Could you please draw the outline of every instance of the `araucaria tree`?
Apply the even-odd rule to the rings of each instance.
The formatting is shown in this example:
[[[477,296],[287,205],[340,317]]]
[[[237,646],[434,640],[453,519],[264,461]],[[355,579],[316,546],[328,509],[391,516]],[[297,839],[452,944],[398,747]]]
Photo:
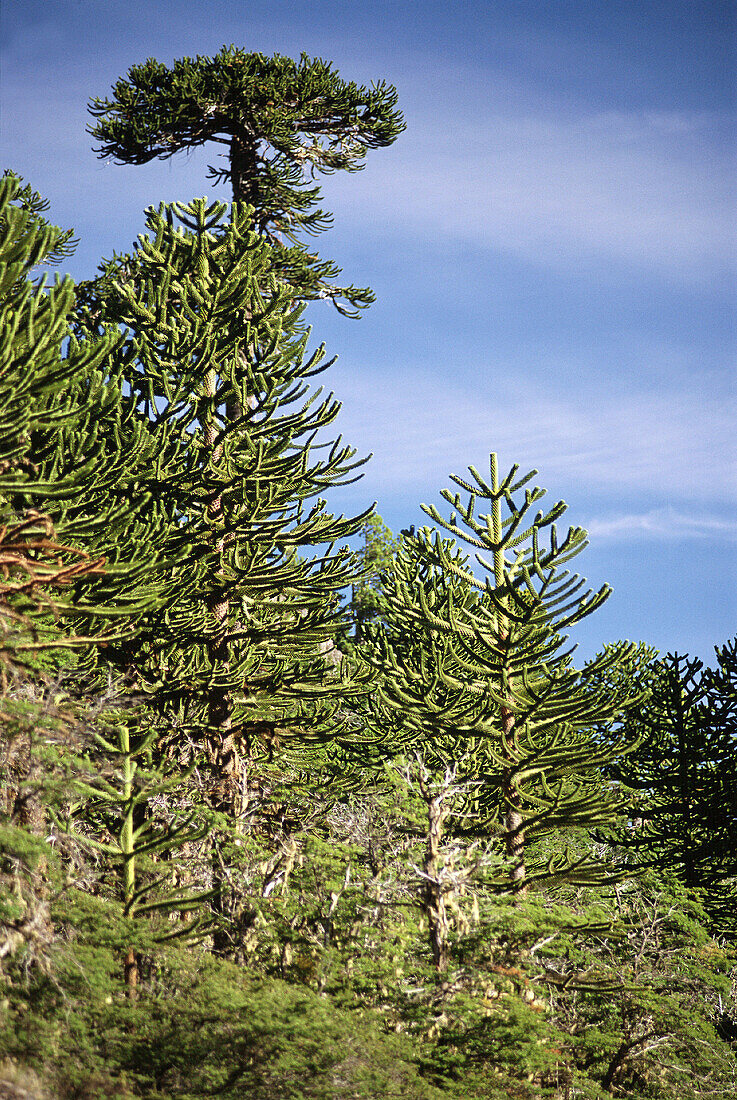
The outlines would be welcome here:
[[[383,81],[368,88],[343,80],[328,62],[301,55],[299,62],[287,57],[251,53],[232,47],[223,47],[217,55],[178,59],[170,68],[152,58],[134,67],[112,87],[112,98],[93,98],[89,107],[96,121],[89,131],[99,143],[99,155],[124,164],[141,164],[211,143],[225,147],[225,163],[209,167],[210,179],[231,184],[233,201],[250,205],[253,228],[280,247],[273,259],[301,297],[326,297],[356,310],[374,299],[370,291],[353,287],[339,288],[331,284],[340,269],[309,252],[298,236],[303,232],[313,234],[327,227],[333,218],[319,207],[320,189],[314,182],[315,172],[361,171],[368,149],[390,146],[405,127],[394,88]]]
[[[322,296],[355,313],[371,292],[336,286],[338,272],[299,240],[324,224],[310,170],[356,169],[371,145],[389,144],[401,127],[392,89],[347,86],[322,61],[270,59],[230,48],[213,57],[135,67],[95,109],[101,153],[133,164],[213,141],[228,153],[216,176],[233,184],[234,205],[202,199],[149,208],[143,235],[85,286],[37,281],[34,267],[66,252],[70,236],[45,222],[42,201],[13,176],[0,186],[0,1095],[201,1097],[405,1097],[409,1100],[626,1095],[634,1100],[733,1096],[737,1018],[732,952],[722,932],[734,932],[736,648],[721,648],[715,670],[621,643],[578,670],[564,636],[607,598],[567,570],[587,541],[579,527],[557,536],[563,503],[546,510],[530,476],[469,473],[443,494],[451,515],[425,508],[434,524],[396,542],[377,516],[337,517],[327,509],[331,489],[359,476],[362,460],[333,433],[339,404],[319,387],[329,362],[308,344],[305,303]],[[352,586],[356,637],[350,639],[345,596]],[[362,531],[363,552],[335,548]]]
[[[71,644],[69,616],[60,623],[59,614],[72,611],[92,640],[110,632],[130,631],[131,617],[156,603],[154,546],[162,519],[150,492],[151,440],[136,423],[135,404],[122,393],[123,364],[120,333],[110,325],[70,338],[70,318],[75,302],[75,287],[69,276],[47,289],[45,277],[34,283],[33,270],[60,257],[70,245],[70,235],[49,224],[42,215],[48,204],[10,172],[0,180],[0,334],[2,338],[0,392],[0,565],[3,579],[0,607],[3,657]]]
[[[737,931],[735,915],[737,896],[737,785],[734,774],[734,760],[737,753],[737,643],[733,641],[716,649],[717,666],[705,669],[701,661],[674,653],[653,661],[639,673],[648,690],[645,700],[625,718],[624,729],[631,742],[640,742],[635,752],[614,763],[608,773],[632,791],[633,805],[630,824],[619,834],[619,842],[637,853],[640,863],[670,871],[691,891],[700,891],[715,927],[734,936]]]
[[[350,606],[355,629],[355,639],[360,640],[366,623],[373,621],[381,614],[382,593],[380,577],[391,565],[392,558],[399,546],[399,541],[385,524],[380,515],[372,514],[366,518],[361,529],[363,544],[357,553],[357,561],[361,571],[359,576],[353,586]]]
[[[546,491],[527,487],[535,472],[519,478],[516,466],[500,481],[496,456],[492,454],[488,479],[471,467],[472,481],[451,477],[463,494],[445,489],[441,494],[453,509],[447,519],[434,507],[423,506],[429,517],[473,551],[474,563],[453,541],[428,528],[404,536],[400,551],[385,578],[383,626],[369,627],[368,659],[381,674],[375,721],[391,745],[440,775],[450,767],[456,782],[466,786],[465,823],[503,840],[511,888],[519,894],[532,882],[552,876],[592,883],[606,872],[588,852],[560,851],[552,860],[544,840],[552,834],[609,823],[617,814],[618,797],[603,783],[598,769],[622,749],[618,737],[607,738],[600,729],[621,710],[624,703],[596,683],[604,665],[617,660],[617,648],[579,670],[573,666],[563,633],[597,609],[609,595],[609,588],[584,592],[585,581],[563,567],[586,546],[586,531],[574,527],[560,540],[555,525],[566,509],[561,501],[545,513],[536,507]]]
[[[280,634],[309,639],[311,654],[326,632],[313,630],[315,601],[322,602],[324,622],[336,623],[337,589],[350,581],[348,570],[329,556],[319,568],[297,565],[296,547],[347,535],[353,526],[322,519],[321,507],[304,520],[303,501],[346,477],[347,450],[336,444],[326,460],[311,467],[307,440],[338,411],[332,400],[284,419],[284,427],[270,421],[275,412],[302,395],[302,381],[315,371],[315,358],[300,366],[304,350],[295,303],[325,297],[353,316],[374,298],[368,289],[335,286],[339,268],[308,251],[299,234],[314,234],[331,223],[321,208],[314,173],[362,169],[368,149],[390,145],[404,128],[394,88],[382,83],[366,88],[342,80],[329,63],[303,56],[297,61],[224,47],[215,57],[180,58],[169,68],[152,59],[134,67],[112,88],[112,97],[90,102],[99,155],[135,165],[209,143],[227,146],[226,164],[210,167],[210,178],[231,183],[233,197],[231,246],[241,247],[247,230],[255,234],[244,250],[254,256],[255,237],[264,244],[252,282],[221,291],[222,252],[190,258],[175,297],[170,296],[168,271],[159,262],[158,243],[132,261],[120,257],[88,291],[89,317],[122,320],[146,342],[167,346],[164,369],[148,354],[140,372],[152,381],[131,380],[170,401],[161,370],[178,373],[158,317],[169,326],[181,300],[188,319],[178,325],[177,362],[196,364],[196,371],[176,391],[200,428],[200,469],[209,471],[194,495],[207,484],[206,520],[210,550],[201,557],[209,579],[200,583],[200,604],[211,616],[199,635],[209,637],[209,729],[224,786],[232,791],[225,802],[235,807],[234,787],[238,692],[250,698],[256,684],[270,683],[270,709],[264,710],[266,693],[250,719],[290,728],[311,726],[310,736],[318,737],[322,719],[305,718],[304,701],[311,678],[302,672],[284,677],[285,645],[269,649],[281,672],[265,674],[263,654],[249,671],[233,649],[242,633],[243,595],[239,585],[251,570],[249,614],[278,622]],[[144,284],[135,264],[157,264],[165,302],[149,324],[149,300],[142,311],[134,303]],[[207,319],[213,342],[192,345],[192,311]],[[236,475],[228,457],[240,446],[252,455],[247,464],[238,458],[237,489],[227,487]],[[198,207],[199,250],[208,236],[211,212]],[[293,590],[280,557],[289,545],[290,568],[302,570]],[[283,703],[287,682],[303,695],[298,708]],[[285,603],[295,599],[305,604],[291,612]],[[180,415],[173,402],[163,419]],[[193,292],[193,270],[202,284]]]
[[[56,743],[64,743],[64,767],[72,768],[73,747],[88,749],[87,719],[96,702],[69,676],[70,650],[87,651],[101,644],[119,645],[132,634],[136,619],[156,606],[166,579],[157,569],[157,547],[165,523],[149,484],[155,452],[150,436],[136,425],[135,400],[122,392],[123,353],[121,333],[114,328],[70,339],[70,316],[75,303],[75,286],[68,277],[47,288],[45,277],[33,281],[34,269],[63,256],[71,235],[49,224],[43,216],[47,203],[10,172],[0,180],[0,668],[4,741],[0,772],[3,810],[32,832],[46,836],[48,781]]]
[[[336,518],[326,511],[324,492],[357,476],[354,452],[339,440],[326,444],[315,437],[336,418],[340,407],[331,395],[308,394],[308,380],[325,369],[323,348],[306,357],[307,338],[290,288],[274,278],[271,245],[249,228],[248,207],[229,211],[225,204],[199,201],[148,212],[148,230],[125,263],[125,278],[110,284],[105,303],[106,316],[127,327],[132,363],[126,378],[153,439],[161,434],[164,445],[157,455],[157,492],[172,521],[160,553],[172,563],[171,598],[164,608],[139,623],[135,650],[108,648],[105,657],[127,669],[164,725],[207,755],[212,771],[212,804],[237,817],[248,800],[244,753],[280,742],[316,743],[339,732],[338,699],[349,686],[323,655],[342,620],[338,594],[352,579],[349,553],[329,546],[355,532],[363,519]]]

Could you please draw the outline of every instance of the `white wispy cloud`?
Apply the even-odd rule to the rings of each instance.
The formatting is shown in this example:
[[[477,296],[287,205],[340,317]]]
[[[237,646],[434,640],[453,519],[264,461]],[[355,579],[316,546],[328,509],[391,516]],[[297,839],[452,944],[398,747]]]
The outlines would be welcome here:
[[[505,463],[536,469],[553,483],[605,492],[609,498],[656,494],[674,503],[697,500],[727,504],[737,501],[737,450],[734,432],[737,408],[729,395],[711,395],[687,386],[656,392],[629,391],[616,396],[596,384],[556,397],[546,397],[540,386],[528,385],[522,376],[516,384],[496,380],[486,387],[465,385],[457,376],[403,368],[399,374],[367,377],[354,373],[336,380],[344,407],[340,423],[346,437],[359,447],[374,450],[375,456],[366,479],[384,493],[446,485],[449,472],[462,474],[470,463],[485,465],[490,451],[497,451]]]
[[[547,111],[508,101],[504,110],[492,105],[470,123],[457,123],[464,115],[462,101],[447,105],[457,121],[444,127],[442,119],[418,120],[389,157],[372,162],[367,179],[344,198],[357,215],[366,215],[381,232],[416,232],[502,251],[548,267],[598,258],[690,282],[711,278],[734,263],[736,237],[734,164],[723,136],[735,120],[706,112],[635,112]]]
[[[426,63],[407,54],[404,70],[393,76],[401,88],[409,127],[391,151],[372,154],[364,174],[326,181],[326,205],[336,213],[336,223],[392,241],[409,235],[497,250],[551,268],[596,260],[625,265],[689,283],[717,277],[734,263],[736,242],[733,143],[726,138],[736,119],[718,112],[675,110],[601,111],[582,101],[545,99],[526,82],[515,83],[492,69],[470,69],[440,58],[436,80],[428,80]],[[84,219],[90,210],[113,203],[140,220],[140,209],[154,195],[175,192],[182,197],[209,190],[204,178],[205,155],[141,169],[103,169],[90,152],[85,104],[91,93],[104,94],[117,64],[88,58],[83,72],[67,72],[43,111],[28,91],[28,73],[40,67],[29,42],[23,51],[17,42],[5,63],[4,96],[15,108],[3,121],[3,137],[8,149],[20,152],[20,168],[33,175],[60,205],[69,192],[86,195]],[[53,168],[46,188],[44,166]]]
[[[733,520],[711,515],[684,513],[672,508],[658,508],[646,512],[612,515],[607,517],[593,518],[583,523],[591,538],[599,543],[606,541],[628,541],[634,538],[661,540],[717,540],[723,542],[737,542],[737,519]]]

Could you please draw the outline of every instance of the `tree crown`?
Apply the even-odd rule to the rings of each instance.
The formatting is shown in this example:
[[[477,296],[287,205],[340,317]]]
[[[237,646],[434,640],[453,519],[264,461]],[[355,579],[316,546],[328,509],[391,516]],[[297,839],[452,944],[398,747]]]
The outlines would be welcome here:
[[[342,80],[330,63],[301,54],[299,61],[279,55],[271,57],[225,45],[217,55],[177,59],[170,68],[152,58],[129,69],[127,77],[114,83],[112,99],[92,98],[89,109],[96,121],[89,131],[99,143],[98,154],[124,163],[141,164],[213,141],[230,147],[229,166],[209,168],[210,177],[219,182],[232,181],[234,199],[247,201],[257,208],[261,232],[272,228],[292,239],[295,228],[318,231],[330,223],[330,216],[315,208],[320,196],[319,188],[308,184],[316,171],[362,170],[368,149],[391,145],[405,127],[394,87],[382,82],[366,87]]]

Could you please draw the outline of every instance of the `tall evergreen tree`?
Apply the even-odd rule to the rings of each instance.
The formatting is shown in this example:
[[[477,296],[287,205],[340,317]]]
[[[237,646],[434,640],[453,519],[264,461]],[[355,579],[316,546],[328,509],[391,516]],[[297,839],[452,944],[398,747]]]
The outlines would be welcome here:
[[[72,236],[49,224],[43,216],[47,204],[17,177],[8,172],[0,182],[0,615],[0,657],[2,661],[3,801],[11,817],[39,832],[44,826],[44,770],[40,762],[59,738],[66,742],[90,700],[83,697],[62,705],[46,698],[46,685],[63,675],[65,691],[77,695],[77,681],[70,683],[70,651],[115,644],[132,633],[134,618],[155,605],[160,595],[155,546],[162,519],[147,485],[154,452],[147,437],[135,428],[135,403],[123,394],[121,333],[112,327],[87,335],[70,335],[70,318],[75,299],[74,285],[68,277],[47,288],[44,277],[34,280],[36,266],[65,258]]]
[[[18,488],[26,485],[35,469],[29,454],[32,433],[39,425],[50,401],[85,368],[86,354],[92,353],[91,366],[99,363],[111,346],[111,337],[79,350],[83,353],[62,358],[67,316],[73,299],[71,280],[58,281],[51,292],[45,292],[44,280],[32,283],[34,268],[61,258],[70,243],[71,235],[49,224],[42,215],[48,205],[15,175],[7,171],[0,183],[0,346],[2,386],[0,393],[0,475],[2,479],[0,547],[0,622],[3,637],[1,650],[4,668],[22,659],[21,654],[41,643],[32,621],[42,615],[48,623],[52,590],[59,602],[63,589],[75,577],[100,570],[101,562],[92,560],[82,547],[64,546],[51,516],[14,497]]]
[[[209,177],[216,182],[230,182],[234,202],[251,206],[254,229],[282,247],[272,256],[301,297],[329,297],[342,309],[359,309],[374,299],[369,289],[336,287],[333,281],[340,271],[333,263],[319,260],[300,240],[300,233],[315,234],[331,224],[331,216],[319,208],[320,188],[314,184],[315,173],[362,170],[368,149],[390,146],[404,128],[395,89],[383,81],[368,88],[342,80],[330,63],[302,54],[298,62],[280,55],[270,57],[229,46],[212,57],[180,58],[170,68],[152,58],[134,67],[112,87],[112,98],[92,98],[89,109],[96,120],[89,133],[99,142],[98,154],[124,164],[142,164],[210,143],[225,146],[227,163],[209,167]]]
[[[494,454],[488,480],[471,467],[472,483],[453,475],[452,480],[467,496],[445,489],[441,494],[454,510],[446,519],[433,507],[422,506],[433,520],[474,550],[475,567],[457,545],[428,528],[405,536],[392,569],[385,577],[384,627],[370,628],[369,662],[381,673],[375,719],[392,744],[440,772],[448,767],[475,792],[466,806],[481,827],[503,837],[512,886],[519,893],[532,881],[551,875],[592,882],[607,872],[589,855],[564,854],[549,863],[543,839],[561,830],[586,828],[614,820],[619,799],[603,783],[598,769],[622,749],[618,739],[591,735],[592,725],[614,718],[624,703],[595,682],[602,669],[617,660],[618,649],[578,670],[573,666],[563,632],[596,610],[608,596],[609,588],[583,592],[584,580],[562,568],[586,546],[586,532],[572,527],[560,541],[555,524],[566,509],[561,501],[546,513],[533,510],[546,491],[526,488],[535,472],[519,478],[516,466],[500,481]],[[477,502],[484,501],[489,512],[477,514]]]
[[[381,612],[382,600],[380,575],[390,568],[393,556],[399,548],[399,539],[395,537],[378,514],[372,514],[366,518],[361,528],[363,543],[357,554],[357,563],[360,569],[360,574],[352,588],[350,607],[356,639],[360,641],[366,624],[374,620]]]
[[[331,395],[308,394],[308,380],[327,368],[322,347],[306,358],[307,333],[289,287],[274,278],[271,246],[249,228],[248,209],[196,201],[148,212],[148,235],[140,237],[124,278],[112,286],[106,302],[107,315],[128,328],[132,364],[126,376],[153,441],[165,425],[170,443],[157,452],[157,492],[164,508],[177,519],[167,531],[162,556],[173,559],[172,598],[161,611],[140,622],[134,650],[108,648],[105,657],[131,667],[159,715],[200,747],[205,742],[213,776],[212,800],[216,808],[238,815],[248,797],[243,760],[250,750],[283,742],[316,743],[340,731],[339,699],[341,674],[324,656],[343,618],[338,595],[353,577],[350,552],[323,548],[355,532],[364,517],[335,519],[326,509],[323,492],[358,476],[354,452],[339,440],[323,444],[315,437],[335,420],[340,407]],[[317,546],[311,558],[300,552]]]
[[[299,62],[225,47],[214,57],[182,58],[169,68],[152,59],[130,69],[127,78],[116,82],[111,99],[92,99],[90,109],[96,120],[90,132],[100,142],[99,155],[136,165],[210,142],[228,146],[228,167],[210,167],[210,178],[231,183],[234,201],[233,215],[271,243],[270,267],[298,302],[314,298],[330,298],[342,312],[355,314],[374,297],[368,289],[334,285],[340,269],[312,254],[300,240],[300,233],[316,233],[330,224],[330,216],[319,208],[320,190],[314,184],[314,173],[362,169],[368,149],[390,145],[404,128],[394,89],[381,82],[368,89],[342,80],[329,64],[302,55]],[[226,676],[230,659],[227,622],[234,612],[223,587],[207,603],[217,637],[210,644],[210,663]],[[221,683],[211,693],[210,717],[224,746],[232,746],[233,694]],[[127,261],[118,259],[87,292],[91,317],[108,317],[110,278],[127,278]],[[243,412],[258,406],[259,394],[242,388],[223,396],[226,421],[244,427]],[[223,436],[213,427],[205,441],[213,467],[220,463]],[[210,498],[210,520],[229,524],[224,496]],[[245,345],[239,349],[241,378],[249,376]],[[253,325],[248,332],[254,356],[268,357],[252,343],[259,338]],[[219,385],[216,370],[209,377],[213,397]],[[302,508],[296,497],[288,508]],[[231,761],[232,749],[225,749],[225,760]],[[234,765],[224,764],[229,774]],[[241,319],[249,320],[247,308]]]

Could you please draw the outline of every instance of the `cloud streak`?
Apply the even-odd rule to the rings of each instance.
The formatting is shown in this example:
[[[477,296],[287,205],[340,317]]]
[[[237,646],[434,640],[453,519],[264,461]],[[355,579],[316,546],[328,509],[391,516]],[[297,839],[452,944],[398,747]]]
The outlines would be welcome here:
[[[660,508],[645,512],[614,515],[609,517],[593,518],[584,525],[590,537],[598,543],[609,542],[629,541],[635,538],[676,541],[696,539],[733,543],[737,542],[737,519],[731,520],[712,515],[685,514],[672,508]]]
[[[547,112],[510,103],[506,111],[491,110],[471,124],[443,124],[443,119],[418,120],[390,157],[371,166],[369,179],[347,199],[383,233],[419,233],[501,251],[549,267],[599,259],[687,282],[713,278],[733,266],[736,237],[732,157],[724,135],[734,123],[727,116],[705,112]],[[462,104],[455,103],[454,115],[463,118]]]
[[[462,473],[470,463],[485,465],[491,450],[497,451],[505,463],[540,469],[543,476],[561,484],[592,489],[622,499],[633,494],[659,495],[673,503],[694,500],[737,503],[737,458],[734,431],[737,409],[728,395],[710,396],[689,388],[659,392],[628,391],[614,398],[605,388],[592,385],[563,397],[536,396],[542,387],[498,382],[479,393],[480,387],[466,388],[457,378],[404,369],[400,377],[368,378],[353,374],[340,380],[339,393],[344,405],[340,428],[353,443],[376,452],[367,480],[381,486],[381,493],[445,485],[449,472]]]
[[[433,86],[416,56],[399,84],[406,87],[407,131],[389,154],[372,157],[361,176],[331,179],[326,187],[326,204],[336,212],[336,223],[390,240],[412,237],[495,250],[548,269],[600,261],[691,284],[721,277],[734,265],[736,231],[733,141],[735,119],[725,112],[682,110],[595,110],[581,101],[550,101],[490,69],[480,72],[445,61]],[[3,136],[9,147],[23,149],[21,170],[43,175],[42,166],[54,162],[53,192],[61,198],[69,189],[87,194],[89,209],[113,201],[140,218],[140,208],[162,184],[183,196],[213,189],[204,182],[204,156],[193,162],[180,158],[166,168],[104,172],[90,153],[85,102],[92,92],[104,93],[109,82],[91,58],[84,72],[70,71],[46,113],[27,94],[25,53],[17,48],[15,62],[5,66],[4,95],[15,104],[13,115],[4,119]]]

